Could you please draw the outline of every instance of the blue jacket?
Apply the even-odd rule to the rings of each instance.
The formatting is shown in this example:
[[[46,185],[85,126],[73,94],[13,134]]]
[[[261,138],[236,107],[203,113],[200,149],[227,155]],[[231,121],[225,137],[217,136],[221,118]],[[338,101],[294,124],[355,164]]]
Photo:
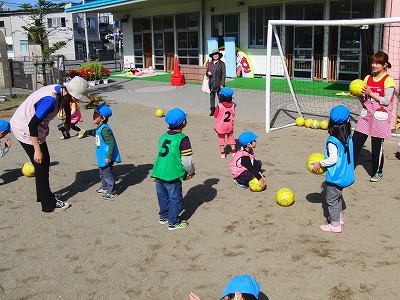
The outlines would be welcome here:
[[[354,173],[353,148],[353,143],[351,135],[346,139],[346,147],[334,136],[330,136],[327,141],[325,152],[325,158],[329,157],[328,148],[328,143],[332,143],[337,146],[338,152],[338,156],[336,164],[331,166],[327,167],[326,176],[326,182],[334,184],[340,187],[346,187],[350,185],[355,182]]]
[[[107,166],[108,164],[106,161],[106,157],[109,147],[109,146],[103,138],[101,133],[103,129],[103,128],[107,127],[108,128],[112,131],[110,126],[107,124],[103,124],[97,128],[96,133],[96,153],[98,165],[101,168]],[[117,144],[114,137],[114,140],[115,144],[112,154],[112,158],[110,159],[114,162],[121,162],[121,159]]]

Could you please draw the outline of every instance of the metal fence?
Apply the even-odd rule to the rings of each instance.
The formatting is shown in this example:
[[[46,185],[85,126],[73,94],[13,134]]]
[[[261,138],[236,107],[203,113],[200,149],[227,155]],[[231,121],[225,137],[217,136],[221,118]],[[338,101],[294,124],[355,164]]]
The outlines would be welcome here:
[[[43,68],[42,64],[37,61],[28,60],[22,58],[16,59],[0,60],[0,96],[10,97],[14,94],[29,94],[33,91],[43,86],[44,79],[42,73]],[[65,73],[71,69],[77,69],[86,62],[84,60],[64,61],[62,66],[59,59],[45,64],[45,74],[47,84],[63,84],[65,81]],[[116,60],[101,61],[100,63],[112,72],[122,71],[122,61]]]

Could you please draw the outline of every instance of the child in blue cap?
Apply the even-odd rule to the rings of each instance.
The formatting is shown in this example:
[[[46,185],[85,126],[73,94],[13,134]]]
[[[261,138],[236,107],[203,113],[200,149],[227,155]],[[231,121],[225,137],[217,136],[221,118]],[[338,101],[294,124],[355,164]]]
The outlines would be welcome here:
[[[225,288],[224,291],[219,299],[222,300],[229,300],[233,299],[238,300],[258,300],[259,295],[260,291],[260,287],[255,279],[248,275],[239,275],[241,276],[236,276],[232,278]],[[189,300],[202,300],[195,293],[191,292],[189,295]]]
[[[188,226],[187,220],[180,220],[179,216],[182,206],[182,180],[187,180],[194,176],[195,170],[192,160],[192,149],[189,137],[182,133],[187,124],[187,114],[179,108],[175,108],[166,113],[165,120],[170,129],[162,135],[158,143],[158,150],[151,176],[155,178],[156,186],[156,190],[159,206],[159,224],[168,224],[168,229],[172,230],[184,228]]]
[[[6,121],[1,119],[0,122],[0,139],[5,137],[7,134],[11,132],[9,122]],[[3,149],[1,146],[1,142],[0,145],[0,156],[4,156],[9,150],[12,144],[12,140],[11,139],[7,139],[6,143],[5,141],[5,146]]]
[[[342,189],[354,183],[354,172],[353,143],[351,134],[350,111],[345,105],[340,105],[333,108],[330,113],[330,118],[328,128],[329,137],[326,144],[325,153],[325,159],[321,161],[313,163],[313,172],[317,172],[322,167],[326,167],[326,202],[328,206],[330,224],[321,225],[320,229],[327,232],[341,233],[344,225],[343,212],[344,202],[342,194]]]
[[[115,138],[112,130],[108,123],[108,119],[112,116],[112,111],[110,107],[103,104],[96,107],[93,114],[93,122],[98,126],[95,132],[96,142],[96,152],[97,160],[101,182],[101,187],[95,191],[99,194],[102,194],[102,198],[106,200],[117,197],[116,187],[113,169],[113,164],[116,162],[121,162],[121,158]]]
[[[242,189],[246,189],[249,183],[252,179],[257,178],[263,190],[266,186],[266,182],[265,178],[261,172],[262,163],[261,160],[256,160],[254,154],[254,150],[257,144],[256,140],[259,137],[250,131],[244,131],[239,137],[239,141],[242,146],[238,152],[236,152],[230,163],[230,170],[233,177],[234,182],[238,187]]]
[[[216,107],[214,114],[216,121],[214,128],[218,136],[218,144],[220,148],[220,158],[226,158],[225,148],[226,138],[227,138],[229,144],[233,155],[236,153],[236,144],[234,134],[234,126],[235,108],[236,106],[234,102],[232,102],[232,97],[234,92],[232,88],[227,87],[223,87],[219,93],[219,103]]]

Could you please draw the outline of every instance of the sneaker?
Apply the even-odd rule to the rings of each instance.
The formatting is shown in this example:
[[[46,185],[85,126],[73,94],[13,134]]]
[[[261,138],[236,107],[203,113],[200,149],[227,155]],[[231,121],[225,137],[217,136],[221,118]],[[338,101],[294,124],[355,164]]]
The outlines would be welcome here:
[[[377,173],[369,179],[371,180],[369,181],[373,182],[377,182],[381,180],[383,176],[382,174]]]
[[[58,200],[56,202],[56,206],[54,210],[55,211],[60,211],[65,210],[71,206],[69,203]]]
[[[397,137],[400,136],[400,131],[398,131],[394,129],[391,130],[391,134],[393,137]]]
[[[62,135],[60,138],[60,140],[64,140],[66,138]]]
[[[335,227],[330,224],[325,224],[327,225],[321,225],[320,228],[322,231],[336,233],[341,233],[342,231],[342,226],[339,226]]]
[[[220,158],[225,159],[226,158],[226,154],[225,153],[221,153],[220,156]]]
[[[166,218],[160,217],[159,220],[159,224],[165,225],[164,224],[168,223],[168,219]]]
[[[115,193],[110,194],[108,193],[104,194],[103,194],[102,198],[106,200],[113,199],[111,198],[115,198],[119,195]]]
[[[101,188],[97,189],[96,188],[96,193],[99,194],[107,194],[107,192],[108,194],[107,189]]]
[[[187,221],[183,220],[179,223],[174,225],[173,224],[169,224],[168,226],[168,230],[172,230],[184,228],[188,226],[188,225]]]
[[[79,131],[78,138],[79,139],[83,138],[85,134],[86,130],[83,129]]]
[[[236,179],[233,179],[234,182],[238,188],[243,189],[247,189],[247,186],[245,185],[240,184]]]

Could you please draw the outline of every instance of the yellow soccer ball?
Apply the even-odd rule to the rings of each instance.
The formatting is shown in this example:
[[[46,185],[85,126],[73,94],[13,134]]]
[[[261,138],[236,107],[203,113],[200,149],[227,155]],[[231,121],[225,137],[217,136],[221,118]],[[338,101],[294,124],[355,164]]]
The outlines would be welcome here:
[[[302,117],[300,116],[296,118],[296,125],[300,127],[305,125],[305,119]]]
[[[305,127],[310,128],[313,121],[312,119],[306,119],[305,122]]]
[[[161,109],[157,109],[156,112],[156,116],[159,117],[164,117],[165,115],[164,111]]]
[[[249,180],[249,187],[251,191],[255,192],[259,192],[264,190],[260,185],[260,184],[257,178],[253,178],[250,182]]]
[[[320,124],[319,124],[318,120],[312,120],[311,127],[313,129],[319,129],[320,128]]]
[[[350,92],[355,96],[360,96],[362,94],[362,90],[366,84],[365,83],[363,80],[359,79],[355,79],[350,83],[349,88]]]
[[[22,170],[23,175],[28,176],[26,177],[31,177],[35,176],[35,169],[32,163],[31,162],[27,162],[23,165]]]
[[[281,206],[285,207],[289,206],[293,204],[295,200],[295,196],[292,190],[288,188],[281,188],[276,194],[276,202]]]
[[[325,158],[324,154],[320,153],[314,153],[310,155],[307,160],[307,167],[310,172],[314,174],[323,174],[326,170],[326,168],[325,167],[321,167],[316,173],[312,172],[312,167],[311,163],[317,162],[325,159]]]
[[[326,130],[328,129],[329,122],[328,120],[324,120],[320,122],[320,127],[321,129]]]

